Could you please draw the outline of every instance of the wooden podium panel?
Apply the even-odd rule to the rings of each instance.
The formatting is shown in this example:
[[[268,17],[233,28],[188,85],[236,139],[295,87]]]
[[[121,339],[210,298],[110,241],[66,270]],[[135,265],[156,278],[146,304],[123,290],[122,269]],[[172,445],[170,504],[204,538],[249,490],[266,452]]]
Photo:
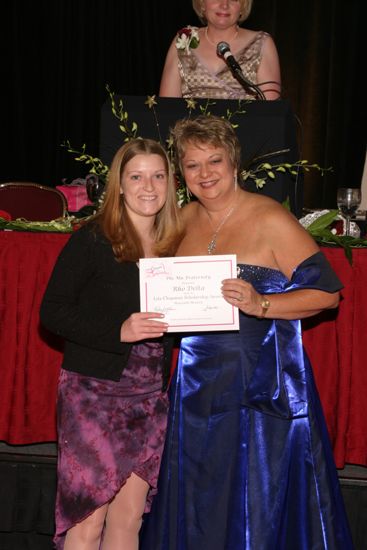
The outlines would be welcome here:
[[[123,105],[123,110],[128,113],[127,125],[131,129],[133,122],[137,124],[137,137],[152,138],[164,144],[168,138],[170,129],[178,119],[198,116],[204,108],[206,113],[228,117],[228,113],[238,135],[242,149],[242,167],[252,169],[265,160],[273,165],[285,162],[294,162],[299,159],[296,126],[296,121],[289,102],[285,100],[274,101],[212,100],[201,99],[195,100],[197,108],[189,110],[187,100],[180,98],[156,98],[157,103],[152,110],[146,103],[147,96],[115,96],[116,106],[121,98]],[[287,173],[277,173],[275,181],[268,179],[262,190],[257,190],[252,179],[245,182],[246,189],[264,194],[282,203],[289,196],[292,211],[298,216],[302,214],[303,198],[303,183],[302,170],[295,177]],[[100,148],[100,157],[106,164],[110,163],[117,149],[123,144],[126,137],[119,128],[120,121],[113,115],[110,100],[103,105],[101,115]],[[266,159],[254,160],[254,158],[270,154]]]

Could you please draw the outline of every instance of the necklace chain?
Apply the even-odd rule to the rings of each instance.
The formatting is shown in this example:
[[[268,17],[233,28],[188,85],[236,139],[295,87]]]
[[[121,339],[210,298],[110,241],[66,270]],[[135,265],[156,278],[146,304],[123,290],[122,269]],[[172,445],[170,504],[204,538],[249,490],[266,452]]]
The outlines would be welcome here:
[[[217,242],[217,238],[218,234],[223,226],[235,209],[236,205],[232,205],[229,209],[228,211],[215,230],[209,243],[208,242],[207,250],[209,255],[210,255],[215,251]],[[205,208],[205,212],[207,213],[211,225],[213,225],[208,212]]]
[[[216,44],[209,38],[208,33],[208,28],[206,25],[205,30],[205,36],[207,40],[212,46],[217,47],[217,44]],[[238,26],[234,35],[230,40],[231,41],[236,39],[239,32]]]

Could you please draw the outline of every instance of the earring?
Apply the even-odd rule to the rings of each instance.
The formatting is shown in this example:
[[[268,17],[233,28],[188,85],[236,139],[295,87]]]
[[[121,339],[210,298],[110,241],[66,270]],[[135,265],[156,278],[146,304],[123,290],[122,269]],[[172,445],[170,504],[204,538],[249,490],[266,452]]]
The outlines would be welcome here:
[[[234,176],[234,190],[237,191],[238,183],[237,173],[235,173]]]

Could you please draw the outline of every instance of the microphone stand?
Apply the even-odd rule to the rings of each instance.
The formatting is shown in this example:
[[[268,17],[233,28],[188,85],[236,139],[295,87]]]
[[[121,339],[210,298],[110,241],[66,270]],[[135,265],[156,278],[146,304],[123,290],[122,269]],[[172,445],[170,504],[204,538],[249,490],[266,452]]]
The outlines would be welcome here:
[[[258,85],[254,84],[244,77],[242,71],[234,67],[230,66],[233,75],[239,82],[246,91],[250,90],[250,92],[253,91],[256,98],[265,101],[266,99],[264,94]]]
[[[255,97],[262,100],[266,100],[265,96],[259,86],[246,79],[239,64],[231,53],[229,44],[226,42],[218,42],[216,51],[219,57],[223,58],[225,62],[230,69],[232,74],[246,91],[250,90],[254,92]]]

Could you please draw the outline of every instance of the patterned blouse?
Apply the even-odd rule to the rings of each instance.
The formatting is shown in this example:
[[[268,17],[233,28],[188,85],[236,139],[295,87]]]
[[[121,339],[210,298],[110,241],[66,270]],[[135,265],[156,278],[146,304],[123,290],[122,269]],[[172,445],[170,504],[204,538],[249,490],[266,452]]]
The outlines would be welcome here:
[[[247,93],[238,81],[235,79],[227,65],[215,73],[206,67],[204,62],[200,60],[195,51],[191,48],[188,53],[183,49],[177,50],[179,60],[178,65],[181,78],[182,94],[183,98],[202,98],[225,99],[254,99],[254,96]],[[269,35],[263,31],[259,31],[248,45],[235,54],[235,57],[241,67],[244,76],[253,83],[257,85],[257,73],[261,60],[262,50],[263,44]]]

